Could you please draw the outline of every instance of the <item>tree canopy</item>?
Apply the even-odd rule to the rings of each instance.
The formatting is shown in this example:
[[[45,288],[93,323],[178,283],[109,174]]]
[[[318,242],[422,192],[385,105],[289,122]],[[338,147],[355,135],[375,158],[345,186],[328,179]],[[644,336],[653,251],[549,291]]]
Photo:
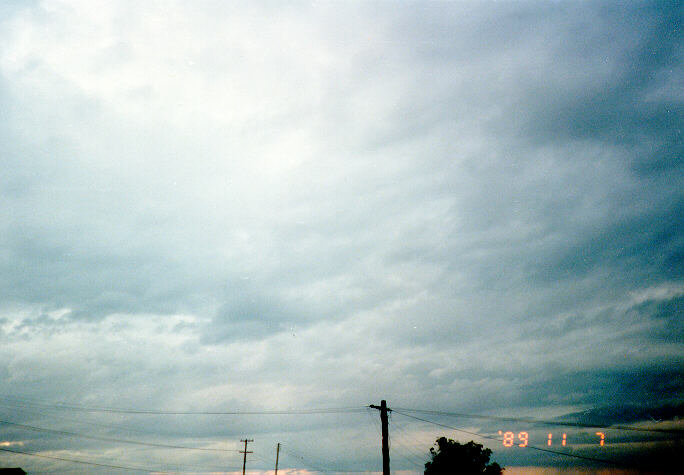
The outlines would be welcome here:
[[[431,461],[426,462],[424,474],[428,475],[451,474],[458,474],[469,475],[474,474],[501,475],[504,469],[499,464],[494,462],[490,464],[489,462],[492,451],[473,441],[463,444],[454,441],[445,437],[441,437],[436,440],[437,451],[434,447],[430,447],[430,453]]]

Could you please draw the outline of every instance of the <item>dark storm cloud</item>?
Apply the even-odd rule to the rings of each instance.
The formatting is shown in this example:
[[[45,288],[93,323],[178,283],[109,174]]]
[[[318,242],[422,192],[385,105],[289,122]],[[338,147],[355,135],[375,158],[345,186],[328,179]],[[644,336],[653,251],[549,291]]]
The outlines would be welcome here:
[[[294,332],[295,327],[310,320],[311,316],[304,313],[306,309],[287,308],[292,304],[276,295],[267,293],[267,289],[255,290],[247,277],[242,278],[226,288],[226,301],[220,306],[203,336],[203,343],[222,343],[241,340],[261,339],[285,331]]]

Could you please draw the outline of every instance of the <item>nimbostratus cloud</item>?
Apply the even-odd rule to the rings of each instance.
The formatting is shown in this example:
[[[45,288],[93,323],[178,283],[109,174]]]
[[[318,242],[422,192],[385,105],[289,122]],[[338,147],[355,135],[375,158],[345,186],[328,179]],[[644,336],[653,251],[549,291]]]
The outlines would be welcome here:
[[[86,404],[157,408],[267,408],[364,405],[382,398],[408,406],[465,411],[566,411],[619,403],[678,400],[681,394],[682,204],[682,47],[679,11],[661,4],[346,4],[322,2],[284,6],[269,5],[84,3],[68,1],[5,6],[0,26],[0,153],[3,160],[0,280],[1,393]],[[206,420],[178,425],[161,420],[159,434],[226,437]],[[240,430],[257,427],[268,439],[287,429],[281,422],[241,422]],[[293,440],[329,427],[298,422],[288,426]],[[23,408],[14,421],[52,422]],[[362,460],[375,460],[372,446]],[[58,447],[49,436],[43,448]]]

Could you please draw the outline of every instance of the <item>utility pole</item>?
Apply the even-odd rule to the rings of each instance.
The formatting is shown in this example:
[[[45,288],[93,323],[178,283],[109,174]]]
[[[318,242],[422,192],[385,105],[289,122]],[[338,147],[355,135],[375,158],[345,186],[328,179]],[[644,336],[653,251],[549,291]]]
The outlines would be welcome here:
[[[239,441],[244,442],[245,446],[244,451],[239,452],[244,454],[243,461],[243,472],[242,470],[243,475],[245,475],[246,463],[246,457],[247,453],[254,453],[251,451],[247,451],[247,443],[249,442],[253,442],[253,439],[242,439]]]
[[[383,469],[383,475],[390,475],[390,459],[389,455],[388,432],[388,412],[391,412],[391,409],[388,409],[385,400],[381,400],[381,406],[371,405],[369,407],[380,410],[380,412],[382,427],[382,447]]]
[[[276,461],[275,464],[275,471],[274,475],[277,475],[278,471],[279,452],[280,448],[280,443],[277,443]]]

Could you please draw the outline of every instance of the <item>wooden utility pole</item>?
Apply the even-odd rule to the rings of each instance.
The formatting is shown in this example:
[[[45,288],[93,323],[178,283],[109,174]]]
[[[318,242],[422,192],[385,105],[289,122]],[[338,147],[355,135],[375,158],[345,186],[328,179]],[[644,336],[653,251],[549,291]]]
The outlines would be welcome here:
[[[277,443],[276,461],[275,464],[275,471],[274,475],[277,475],[278,471],[279,452],[280,448],[280,443]]]
[[[382,447],[383,469],[383,475],[390,475],[390,459],[389,454],[388,431],[388,412],[391,412],[391,409],[388,409],[385,400],[381,400],[381,406],[372,405],[368,406],[379,410],[380,412],[382,427]]]
[[[253,439],[241,439],[241,442],[244,442],[245,446],[244,451],[239,452],[244,454],[243,461],[243,472],[242,470],[243,475],[245,475],[246,463],[246,457],[247,453],[254,453],[251,451],[247,451],[247,443],[249,442],[253,442]]]

